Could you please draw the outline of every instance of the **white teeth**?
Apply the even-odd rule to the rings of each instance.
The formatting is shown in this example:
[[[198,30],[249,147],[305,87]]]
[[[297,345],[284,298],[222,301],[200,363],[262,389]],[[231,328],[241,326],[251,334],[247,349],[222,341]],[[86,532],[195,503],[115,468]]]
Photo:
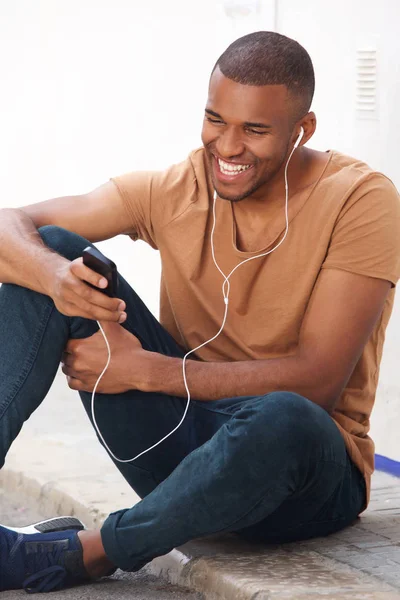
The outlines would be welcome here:
[[[250,168],[251,165],[240,165],[227,163],[218,158],[218,161],[221,172],[228,175],[237,174],[246,170]]]

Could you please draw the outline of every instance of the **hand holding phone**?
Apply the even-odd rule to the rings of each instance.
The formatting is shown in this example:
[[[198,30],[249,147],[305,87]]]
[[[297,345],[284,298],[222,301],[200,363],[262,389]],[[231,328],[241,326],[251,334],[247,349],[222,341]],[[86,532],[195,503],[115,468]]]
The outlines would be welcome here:
[[[98,251],[93,252],[93,247],[85,248],[85,258],[80,257],[71,261],[57,254],[57,262],[53,261],[49,267],[51,274],[47,294],[53,301],[55,306],[60,313],[69,317],[79,317],[101,321],[111,321],[122,323],[126,318],[126,303],[118,295],[118,277],[115,264]],[[108,287],[104,287],[106,281]]]
[[[102,292],[110,297],[116,297],[118,292],[118,284],[117,269],[115,263],[103,255],[98,249],[89,246],[83,250],[82,256],[84,265],[107,279],[108,283],[107,288],[101,288],[94,286],[87,282],[87,284],[97,290]]]

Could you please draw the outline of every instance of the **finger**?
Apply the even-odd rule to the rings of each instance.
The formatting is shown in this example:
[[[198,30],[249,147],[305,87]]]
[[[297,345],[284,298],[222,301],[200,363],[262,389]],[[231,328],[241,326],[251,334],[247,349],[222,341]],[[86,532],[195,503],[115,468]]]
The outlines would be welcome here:
[[[107,287],[108,283],[107,279],[85,265],[84,265],[82,256],[71,262],[70,269],[79,279],[86,281],[91,284],[95,286],[103,289]]]
[[[63,364],[62,363],[61,369],[62,371],[67,377],[76,379],[78,380],[79,379],[79,375],[74,369],[67,365]]]
[[[123,323],[127,317],[126,313],[122,311],[110,311],[92,304],[82,299],[79,302],[75,303],[70,302],[68,309],[68,316],[78,316],[80,317],[98,321],[102,320],[106,321],[110,321],[118,323]]]
[[[60,364],[68,366],[71,366],[72,358],[72,354],[67,352],[63,352],[61,359]]]
[[[78,391],[84,391],[83,388],[83,384],[79,379],[68,376],[67,377],[68,386],[72,389]]]
[[[119,298],[111,298],[105,294],[88,286],[84,281],[75,276],[69,280],[69,295],[67,291],[67,299],[73,303],[77,304],[81,298],[92,304],[106,309],[112,311],[123,311],[127,308],[125,302]]]
[[[79,338],[75,339],[73,338],[69,338],[67,342],[64,349],[62,356],[64,357],[64,355],[74,354],[75,351],[77,346],[81,343],[81,339]]]
[[[83,348],[86,352],[87,344],[90,345],[95,337],[101,337],[102,335],[99,328],[95,333],[85,338],[80,338],[74,339],[70,338],[67,343],[62,354],[61,362],[68,364],[72,364],[72,362],[81,352]],[[108,329],[120,327],[117,323],[103,322],[108,324],[103,326],[108,328]]]

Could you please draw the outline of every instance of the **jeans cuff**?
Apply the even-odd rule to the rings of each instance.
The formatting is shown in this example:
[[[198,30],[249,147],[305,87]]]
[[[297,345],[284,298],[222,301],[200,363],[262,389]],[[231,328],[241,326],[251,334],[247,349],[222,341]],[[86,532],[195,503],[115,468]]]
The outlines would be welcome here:
[[[116,529],[121,518],[127,509],[125,509],[110,514],[104,523],[100,531],[102,541],[105,552],[110,561],[119,568],[125,571],[135,571],[140,569],[145,563],[139,563],[137,560],[137,566],[133,558],[127,555],[125,551],[120,546],[116,538]]]

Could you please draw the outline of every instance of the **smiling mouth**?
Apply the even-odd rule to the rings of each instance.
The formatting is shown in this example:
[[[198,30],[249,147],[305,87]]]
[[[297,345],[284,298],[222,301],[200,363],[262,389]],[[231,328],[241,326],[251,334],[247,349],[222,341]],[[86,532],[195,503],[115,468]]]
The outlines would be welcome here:
[[[224,161],[217,157],[217,161],[220,168],[221,172],[228,175],[231,174],[237,174],[247,170],[252,166],[250,165],[244,165],[228,163]]]
[[[217,169],[218,174],[223,175],[225,180],[227,178],[234,179],[242,175],[254,166],[252,165],[228,163],[217,157],[214,154],[214,158]]]

